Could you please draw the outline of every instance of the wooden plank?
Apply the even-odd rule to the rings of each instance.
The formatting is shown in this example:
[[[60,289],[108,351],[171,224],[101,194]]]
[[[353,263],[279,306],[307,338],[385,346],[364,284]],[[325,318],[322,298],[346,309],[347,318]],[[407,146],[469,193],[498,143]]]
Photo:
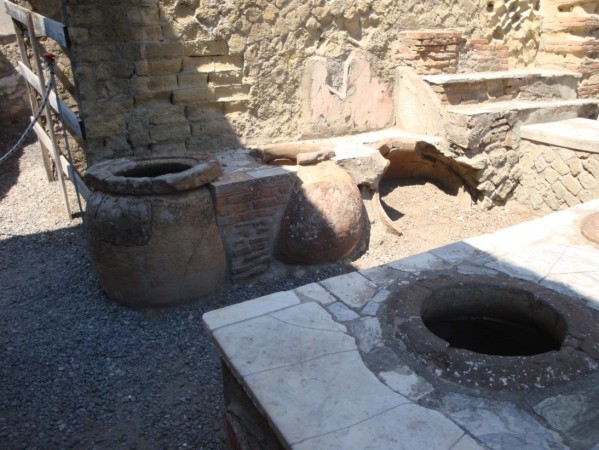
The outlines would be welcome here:
[[[68,161],[62,154],[59,157],[63,172],[70,181],[77,185],[77,188],[82,197],[87,201],[91,192],[83,180],[83,179],[79,173]],[[33,129],[37,136],[41,144],[51,149],[52,144],[51,139],[39,123],[34,123]]]
[[[60,159],[63,172],[67,177],[76,187],[80,195],[87,201],[91,195],[91,191],[87,186],[78,172],[68,161],[63,155],[60,155]]]
[[[49,98],[50,105],[54,111],[58,113],[58,102],[60,102],[60,106],[63,118],[67,126],[75,135],[81,139],[84,139],[85,135],[82,120],[70,109],[66,103],[57,97],[52,91]],[[19,68],[22,75],[25,79],[40,95],[44,94],[40,81],[36,74],[34,73],[21,62],[19,62]]]
[[[15,35],[17,39],[19,50],[23,63],[29,67],[30,63],[24,39],[23,24],[13,19],[12,20],[13,26],[15,31]],[[42,144],[40,148],[41,153],[48,182],[49,181],[54,181],[55,179],[49,154],[49,149]],[[38,110],[39,103],[32,87],[27,82],[26,87],[32,115]]]
[[[6,11],[12,18],[24,24],[28,23],[27,15],[31,14],[35,33],[38,36],[44,36],[52,39],[64,48],[70,48],[70,42],[67,29],[65,25],[61,23],[46,17],[10,2],[4,0],[4,3]]]
[[[47,148],[51,148],[52,146],[51,138],[48,136],[42,126],[37,122],[33,125],[33,129],[37,136],[41,144],[43,145]]]

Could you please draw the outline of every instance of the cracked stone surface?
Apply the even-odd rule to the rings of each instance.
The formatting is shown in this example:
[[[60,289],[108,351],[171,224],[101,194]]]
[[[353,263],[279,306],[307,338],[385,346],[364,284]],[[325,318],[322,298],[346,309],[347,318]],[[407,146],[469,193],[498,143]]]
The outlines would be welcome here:
[[[441,372],[421,364],[407,352],[388,344],[382,317],[390,312],[393,297],[428,278],[474,275],[509,277],[530,280],[567,295],[599,321],[599,247],[589,243],[580,232],[580,221],[594,211],[599,211],[599,199],[550,216],[491,234],[470,239],[378,267],[337,277],[208,313],[204,320],[223,358],[258,408],[266,415],[283,444],[294,449],[336,448],[351,449],[526,449],[599,449],[599,369],[545,389],[510,387],[506,390],[462,386],[440,376]]]

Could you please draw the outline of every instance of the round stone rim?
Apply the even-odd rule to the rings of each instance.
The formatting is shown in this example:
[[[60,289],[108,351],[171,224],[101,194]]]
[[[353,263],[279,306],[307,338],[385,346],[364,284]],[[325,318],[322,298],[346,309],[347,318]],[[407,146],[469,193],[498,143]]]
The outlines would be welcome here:
[[[599,367],[599,332],[596,326],[597,319],[589,309],[578,301],[535,283],[503,276],[479,276],[455,275],[432,278],[426,278],[394,289],[380,318],[385,325],[384,338],[386,345],[392,348],[399,356],[406,355],[408,359],[429,372],[432,377],[440,376],[450,381],[470,387],[500,390],[516,390],[542,388],[569,381],[580,375],[592,372]],[[519,289],[533,296],[536,301],[544,303],[559,313],[566,325],[566,333],[560,350],[528,356],[497,356],[481,354],[466,350],[453,348],[445,341],[431,332],[424,324],[421,314],[423,304],[436,290],[452,288],[461,285],[466,287],[474,285],[492,286],[497,289]]]
[[[86,183],[92,190],[121,195],[145,195],[168,194],[186,191],[201,187],[217,178],[221,173],[220,163],[214,158],[206,154],[189,155],[146,157],[132,157],[109,160],[97,164],[89,168],[84,178]],[[155,165],[186,165],[190,168],[186,170],[155,176],[137,177],[125,176],[120,174],[151,167]]]

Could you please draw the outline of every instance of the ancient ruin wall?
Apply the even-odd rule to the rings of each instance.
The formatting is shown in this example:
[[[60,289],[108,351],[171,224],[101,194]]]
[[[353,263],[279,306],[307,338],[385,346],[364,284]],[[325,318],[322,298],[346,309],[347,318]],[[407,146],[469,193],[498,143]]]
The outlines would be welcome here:
[[[356,50],[372,55],[372,72],[369,76],[380,90],[382,102],[392,98],[393,69],[401,62],[401,31],[425,28],[461,28],[467,36],[480,37],[486,3],[476,0],[449,1],[333,0],[162,0],[132,0],[127,2],[107,0],[68,0],[68,13],[82,112],[88,130],[87,151],[91,162],[122,155],[170,153],[268,141],[281,141],[316,135],[337,134],[379,127],[382,121],[352,128],[355,109],[351,110],[346,127],[306,120],[305,69],[311,58],[324,58],[329,72],[325,77],[341,101],[348,92],[342,91],[348,58]],[[382,125],[394,125],[392,116]]]

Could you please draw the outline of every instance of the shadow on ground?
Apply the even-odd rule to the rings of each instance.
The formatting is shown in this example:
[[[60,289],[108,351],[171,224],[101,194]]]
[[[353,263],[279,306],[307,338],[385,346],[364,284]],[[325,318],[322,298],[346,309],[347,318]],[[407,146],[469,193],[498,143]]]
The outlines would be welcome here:
[[[274,280],[265,280],[225,289],[218,294],[194,304],[169,310],[134,311],[115,304],[104,296],[89,263],[82,237],[82,226],[49,232],[9,238],[0,242],[0,447],[5,448],[190,448],[217,449],[224,448],[222,427],[223,407],[220,363],[217,353],[204,330],[201,319],[203,313],[212,309],[308,283],[316,278],[325,279],[350,268],[331,268]]]

